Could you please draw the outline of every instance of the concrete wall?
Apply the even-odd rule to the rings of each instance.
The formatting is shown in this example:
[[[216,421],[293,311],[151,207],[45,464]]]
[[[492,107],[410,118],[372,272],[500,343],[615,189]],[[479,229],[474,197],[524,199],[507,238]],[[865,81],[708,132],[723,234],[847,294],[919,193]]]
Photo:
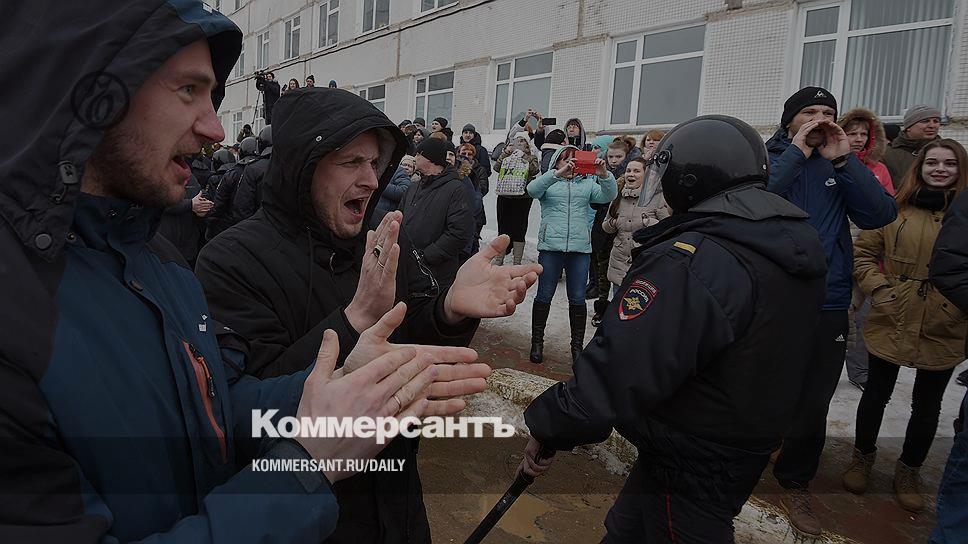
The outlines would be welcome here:
[[[306,0],[248,0],[242,8],[229,15],[245,32],[245,77],[231,79],[220,111],[227,133],[231,132],[232,112],[243,111],[245,122],[251,121],[257,96],[251,76],[257,59],[256,34],[269,29],[271,66],[280,82],[313,74],[321,87],[334,78],[341,88],[352,90],[382,82],[387,85],[386,112],[393,119],[412,118],[417,76],[454,69],[455,73],[452,127],[471,122],[484,134],[492,132],[497,62],[552,50],[554,54],[550,111],[542,113],[560,118],[579,116],[591,132],[607,129],[615,40],[688,24],[706,24],[706,38],[699,112],[725,114],[742,118],[767,134],[778,121],[784,99],[798,87],[796,33],[799,7],[814,0],[745,0],[742,9],[727,11],[723,0],[653,0],[633,2],[625,0],[461,0],[456,4],[420,16],[418,0],[390,0],[390,26],[362,34],[362,0],[341,0],[339,44],[325,49],[318,49],[318,2]],[[942,133],[968,143],[968,0],[956,0],[945,109],[950,121]],[[302,17],[299,58],[282,61],[284,21],[298,13]],[[651,127],[641,126],[630,131],[639,134]]]

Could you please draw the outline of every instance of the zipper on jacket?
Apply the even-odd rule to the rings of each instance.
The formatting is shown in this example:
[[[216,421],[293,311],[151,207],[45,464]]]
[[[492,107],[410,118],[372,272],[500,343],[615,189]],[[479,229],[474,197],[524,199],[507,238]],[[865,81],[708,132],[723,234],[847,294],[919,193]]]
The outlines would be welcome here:
[[[571,234],[570,230],[571,204],[571,188],[574,178],[568,181],[568,188],[567,211],[566,234],[566,241],[565,252],[567,253],[569,249],[570,234]]]
[[[201,398],[210,424],[214,431],[220,447],[221,460],[227,463],[227,450],[225,433],[218,424],[214,414],[212,399],[216,399],[216,390],[214,379],[204,358],[191,343],[183,341],[185,349],[192,363]]]

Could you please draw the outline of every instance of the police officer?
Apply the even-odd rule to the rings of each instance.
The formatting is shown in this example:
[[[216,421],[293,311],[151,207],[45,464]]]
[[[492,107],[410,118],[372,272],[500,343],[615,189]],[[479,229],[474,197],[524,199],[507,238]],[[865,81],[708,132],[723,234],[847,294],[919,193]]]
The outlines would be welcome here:
[[[601,328],[573,366],[574,378],[545,390],[527,409],[524,417],[532,435],[519,470],[535,476],[546,471],[552,460],[535,459],[541,445],[558,451],[605,440],[614,428],[638,448],[639,457],[607,518],[605,543],[647,542],[708,543],[733,542],[733,518],[740,512],[790,421],[808,364],[805,343],[818,318],[825,291],[826,260],[817,233],[806,223],[807,213],[764,189],[768,179],[768,154],[758,132],[740,120],[721,116],[704,116],[680,124],[663,139],[645,173],[650,180],[658,180],[673,216],[634,235],[640,247],[615,302],[607,311]]]
[[[244,191],[241,195],[239,190],[244,172],[249,165],[259,159],[259,143],[256,137],[246,137],[240,144],[240,157],[238,161],[231,165],[218,181],[213,198],[214,205],[209,215],[209,223],[206,232],[206,239],[210,240],[220,233],[252,215],[256,211],[249,198],[244,200],[244,196],[254,196],[254,192]]]

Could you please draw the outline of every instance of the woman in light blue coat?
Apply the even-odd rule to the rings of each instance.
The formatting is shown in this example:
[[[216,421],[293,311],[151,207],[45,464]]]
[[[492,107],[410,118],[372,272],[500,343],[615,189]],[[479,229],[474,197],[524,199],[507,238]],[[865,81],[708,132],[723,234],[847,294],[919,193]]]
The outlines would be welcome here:
[[[576,147],[568,145],[558,150],[551,160],[552,168],[528,184],[526,191],[541,204],[541,223],[538,242],[539,258],[543,271],[539,278],[533,310],[531,361],[539,364],[543,359],[543,337],[552,299],[563,270],[565,270],[571,330],[571,351],[573,360],[582,352],[587,312],[585,300],[586,282],[592,248],[590,224],[595,214],[589,205],[610,203],[617,195],[616,179],[608,171],[604,160],[596,159],[596,173],[592,175],[579,175],[574,172]]]

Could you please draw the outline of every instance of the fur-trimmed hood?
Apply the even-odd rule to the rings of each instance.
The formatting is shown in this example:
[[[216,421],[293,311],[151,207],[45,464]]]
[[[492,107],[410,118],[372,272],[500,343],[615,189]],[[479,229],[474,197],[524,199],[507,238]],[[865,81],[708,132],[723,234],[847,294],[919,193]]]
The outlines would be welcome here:
[[[861,120],[867,123],[870,135],[867,144],[862,152],[858,154],[862,161],[869,163],[873,163],[880,162],[883,157],[887,147],[887,140],[884,125],[873,111],[863,108],[855,108],[845,113],[837,123],[846,130],[846,127],[854,121]]]

